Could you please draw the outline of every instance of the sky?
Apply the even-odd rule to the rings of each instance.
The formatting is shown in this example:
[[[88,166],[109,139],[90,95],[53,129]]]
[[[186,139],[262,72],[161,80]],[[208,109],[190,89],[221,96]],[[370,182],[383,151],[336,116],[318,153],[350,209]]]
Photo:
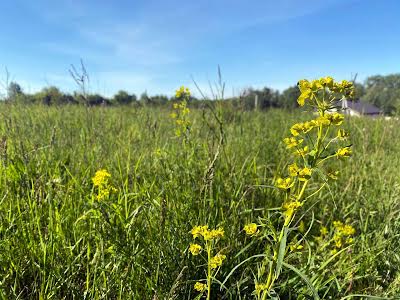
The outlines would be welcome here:
[[[14,0],[0,2],[0,81],[4,85],[7,69],[12,80],[19,83],[25,92],[32,93],[49,86],[56,86],[67,93],[78,89],[68,71],[72,64],[78,66],[82,58],[89,74],[90,82],[90,92],[111,96],[121,89],[139,95],[146,90],[150,95],[161,94],[172,95],[179,86],[186,85],[195,90],[193,79],[205,94],[210,93],[210,88],[218,79],[218,65],[221,69],[222,78],[226,85],[226,96],[237,95],[245,88],[252,87],[259,88],[267,86],[281,91],[304,78],[311,79],[329,75],[339,80],[353,78],[357,73],[357,80],[361,82],[370,75],[400,73],[400,0],[198,0],[194,1],[112,0]]]

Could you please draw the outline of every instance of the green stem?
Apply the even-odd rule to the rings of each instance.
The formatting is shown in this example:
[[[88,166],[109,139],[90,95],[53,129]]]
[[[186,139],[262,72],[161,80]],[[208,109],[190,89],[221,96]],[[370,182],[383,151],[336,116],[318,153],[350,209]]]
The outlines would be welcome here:
[[[300,201],[302,198],[305,192],[305,190],[309,181],[310,180],[306,180],[306,182],[305,180],[302,188],[298,196],[297,197],[297,201]]]
[[[206,244],[208,258],[208,262],[207,279],[207,300],[210,300],[211,298],[211,267],[210,263],[211,259],[211,247],[210,243],[212,242],[207,241]]]

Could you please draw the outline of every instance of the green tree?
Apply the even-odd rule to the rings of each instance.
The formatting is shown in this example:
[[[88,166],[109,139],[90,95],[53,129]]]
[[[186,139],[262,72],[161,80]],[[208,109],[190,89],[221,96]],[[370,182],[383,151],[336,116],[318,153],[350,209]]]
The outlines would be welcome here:
[[[132,94],[131,95],[126,92],[126,91],[121,90],[113,97],[112,101],[113,103],[122,105],[125,104],[131,104],[131,103],[136,101],[137,99],[136,95]]]
[[[390,74],[392,75],[382,76],[380,75],[368,77],[365,82],[365,94],[362,99],[367,102],[371,103],[375,105],[381,109],[386,113],[391,114],[400,113],[400,74]]]
[[[76,103],[76,100],[71,95],[67,95],[61,92],[57,87],[52,86],[50,87],[44,88],[39,92],[33,95],[32,96],[33,101],[37,103],[40,103],[46,105],[59,105],[63,104]]]
[[[91,106],[100,105],[107,105],[111,102],[109,100],[101,95],[97,94],[89,94],[91,95],[87,95],[87,104]]]
[[[292,109],[298,107],[297,100],[300,95],[300,92],[298,87],[296,86],[292,86],[283,91],[279,98],[279,106],[288,109]]]
[[[14,101],[19,97],[23,95],[23,91],[21,87],[18,83],[14,82],[10,82],[10,83],[7,88],[7,100],[10,101]]]

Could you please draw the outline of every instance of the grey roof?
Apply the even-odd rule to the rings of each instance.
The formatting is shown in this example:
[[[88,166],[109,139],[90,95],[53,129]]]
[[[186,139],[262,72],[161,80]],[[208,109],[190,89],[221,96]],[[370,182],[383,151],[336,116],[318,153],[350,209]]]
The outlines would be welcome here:
[[[355,101],[347,101],[347,104],[348,108],[352,109],[362,114],[381,114],[382,112],[379,108],[369,103],[363,102],[359,100]]]

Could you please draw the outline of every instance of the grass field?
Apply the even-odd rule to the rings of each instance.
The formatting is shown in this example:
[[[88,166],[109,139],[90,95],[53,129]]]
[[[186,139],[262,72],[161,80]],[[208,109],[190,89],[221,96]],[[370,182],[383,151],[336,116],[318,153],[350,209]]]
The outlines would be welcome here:
[[[175,135],[175,125],[170,116],[172,109],[113,107],[86,108],[77,106],[54,107],[2,105],[0,125],[0,296],[4,299],[194,299],[199,295],[193,288],[195,281],[205,278],[204,263],[200,256],[192,256],[188,250],[192,238],[190,231],[194,226],[208,224],[210,228],[223,227],[226,235],[218,242],[226,257],[212,286],[213,299],[254,299],[254,280],[262,271],[260,267],[266,247],[264,240],[247,236],[243,231],[244,225],[253,222],[260,224],[274,223],[274,209],[281,206],[281,196],[272,185],[278,170],[288,163],[288,154],[282,141],[287,135],[292,124],[311,117],[306,113],[271,110],[264,112],[243,112],[230,109],[216,110],[218,118],[209,110],[192,110],[189,115],[191,130],[186,141]],[[346,122],[353,146],[353,156],[344,162],[338,160],[331,163],[341,170],[339,178],[317,193],[302,207],[296,224],[307,233],[301,248],[286,255],[285,261],[302,273],[284,267],[274,290],[281,299],[313,299],[308,282],[313,285],[321,299],[369,299],[366,295],[376,296],[370,299],[400,299],[400,121],[351,117]],[[323,225],[332,235],[332,223],[337,220],[355,227],[354,242],[334,254],[329,246],[321,247],[317,238]],[[116,190],[98,201],[92,178],[99,169],[105,169],[111,174],[110,183]]]

